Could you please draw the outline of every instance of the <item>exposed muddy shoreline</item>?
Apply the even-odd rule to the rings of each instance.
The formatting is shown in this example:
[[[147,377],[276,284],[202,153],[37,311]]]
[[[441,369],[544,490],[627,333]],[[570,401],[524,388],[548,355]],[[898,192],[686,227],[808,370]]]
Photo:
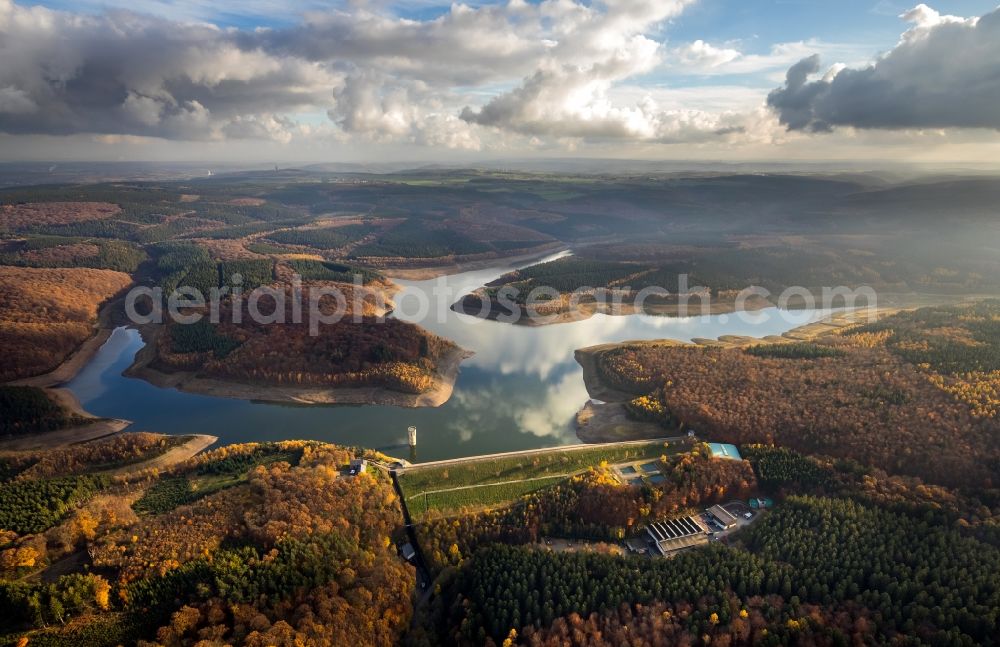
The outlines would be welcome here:
[[[404,393],[381,387],[284,386],[265,384],[252,384],[199,376],[191,371],[166,372],[150,367],[156,355],[156,337],[160,332],[160,327],[146,327],[141,331],[145,345],[136,355],[133,364],[123,373],[128,377],[141,379],[161,388],[173,388],[184,392],[209,396],[275,403],[307,405],[386,405],[404,407],[438,407],[450,398],[463,360],[471,356],[470,352],[457,346],[438,361],[433,387],[428,391],[417,394]]]
[[[526,306],[520,306],[519,317],[510,323],[514,325],[537,326],[560,324],[586,320],[597,314],[612,316],[625,316],[640,315],[670,317],[728,314],[737,311],[736,300],[714,300],[704,311],[696,299],[688,305],[681,305],[674,300],[666,301],[655,301],[650,299],[640,306],[634,303],[612,303],[593,301],[584,301],[559,307],[551,312],[545,312],[545,306],[538,307],[538,318],[528,315]],[[462,297],[450,307],[453,311],[490,320],[508,320],[511,316],[511,311],[494,299],[484,300],[484,293],[481,289]],[[754,312],[775,306],[771,302],[759,297],[752,297],[740,306],[741,311]]]
[[[73,392],[63,386],[77,376],[82,369],[91,361],[112,333],[112,329],[103,327],[107,315],[99,314],[102,325],[60,364],[48,373],[12,381],[6,384],[17,386],[28,386],[44,389],[49,398],[73,414],[85,420],[81,424],[62,429],[19,437],[0,438],[0,448],[7,450],[25,450],[86,442],[119,433],[132,424],[129,420],[96,417],[84,409]]]

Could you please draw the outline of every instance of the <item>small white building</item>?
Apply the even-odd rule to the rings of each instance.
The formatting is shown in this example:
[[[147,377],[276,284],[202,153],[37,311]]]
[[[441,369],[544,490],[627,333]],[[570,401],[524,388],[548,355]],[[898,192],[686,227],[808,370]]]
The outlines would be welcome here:
[[[367,469],[367,460],[363,459],[352,459],[350,463],[350,472],[351,476],[360,474],[365,473]]]

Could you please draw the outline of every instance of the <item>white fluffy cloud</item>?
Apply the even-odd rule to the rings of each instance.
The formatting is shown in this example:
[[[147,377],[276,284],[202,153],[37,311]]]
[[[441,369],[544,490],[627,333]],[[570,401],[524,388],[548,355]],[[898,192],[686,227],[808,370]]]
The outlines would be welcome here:
[[[716,47],[702,40],[698,40],[674,49],[677,59],[677,65],[698,70],[717,69],[742,57],[742,53],[737,49],[725,47]]]
[[[780,116],[781,122],[793,130],[828,131],[841,125],[867,129],[987,128],[1000,130],[1000,8],[980,18],[965,18],[943,15],[922,4],[900,16],[913,25],[894,48],[870,65],[861,69],[840,66],[830,69],[820,79],[809,79],[821,71],[819,56],[802,59],[789,69],[784,86],[769,94],[768,103]]]
[[[664,62],[665,67],[676,73],[700,76],[776,74],[779,80],[790,65],[814,53],[835,56],[849,55],[852,59],[856,56],[851,46],[820,42],[816,40],[785,42],[772,45],[766,53],[750,54],[743,51],[740,47],[740,43],[719,45],[713,45],[701,40],[674,47]]]
[[[657,3],[621,2],[609,5],[601,20],[588,18],[554,45],[535,71],[514,88],[493,98],[480,108],[466,107],[461,114],[465,121],[537,137],[581,138],[587,140],[617,139],[666,142],[699,141],[744,131],[739,115],[691,109],[663,110],[650,94],[627,102],[619,91],[622,82],[650,72],[662,63],[666,54],[661,44],[645,35],[663,21],[681,12],[687,3],[678,1]],[[725,58],[724,52],[702,43],[687,51],[688,56]]]
[[[480,7],[458,4],[431,20],[406,20],[365,7],[308,13],[296,27],[252,30],[220,29],[204,23],[180,22],[122,11],[83,16],[0,0],[0,53],[6,62],[0,70],[0,131],[18,134],[117,134],[182,139],[264,138],[289,142],[299,128],[296,113],[326,113],[342,133],[371,141],[393,141],[474,150],[503,141],[507,134],[562,138],[682,139],[729,128],[728,117],[691,110],[660,111],[652,97],[628,104],[615,94],[618,83],[653,70],[663,61],[664,48],[647,34],[681,12],[692,0],[608,0],[592,3],[570,0],[544,0],[536,5],[520,0]]]
[[[249,131],[241,125],[273,113],[290,112],[328,101],[329,89],[340,77],[318,62],[270,54],[258,48],[242,47],[232,33],[202,24],[177,23],[127,12],[115,12],[92,16],[79,16],[38,7],[24,7],[7,0],[0,2],[0,130],[10,133],[70,134],[83,133],[140,135],[182,139],[212,139]]]
[[[617,139],[634,140],[652,140],[664,142],[699,141],[743,131],[742,116],[736,113],[717,113],[693,109],[662,109],[652,96],[647,95],[630,104],[616,99],[613,93],[613,82],[622,78],[606,72],[606,68],[594,67],[583,69],[569,66],[554,70],[540,71],[528,79],[519,87],[495,98],[478,111],[469,108],[463,109],[462,118],[470,122],[514,131],[525,135],[580,138],[595,140]]]
[[[385,3],[355,2],[335,10],[319,0],[308,0],[299,18],[282,9],[283,25],[257,29],[221,28],[206,22],[198,3],[184,1],[174,13],[163,0],[142,0],[133,7],[171,13],[173,19],[119,9],[80,14],[0,1],[0,134],[101,138],[105,141],[201,141],[209,144],[258,139],[303,147],[329,144],[422,146],[451,151],[513,150],[688,143],[703,147],[773,143],[778,137],[775,115],[794,130],[823,130],[842,124],[873,128],[992,125],[997,117],[998,14],[976,20],[942,15],[922,5],[904,15],[914,25],[891,52],[867,69],[838,66],[816,81],[818,62],[811,58],[791,67],[786,86],[771,95],[772,114],[762,109],[771,74],[780,73],[815,49],[830,55],[830,46],[811,41],[776,44],[762,54],[745,53],[740,42],[665,43],[670,24],[695,0],[508,0],[480,7],[456,3],[432,19],[402,19]],[[674,77],[756,75],[753,82],[702,83],[671,87]],[[252,0],[248,15],[264,15],[278,9],[270,0]]]

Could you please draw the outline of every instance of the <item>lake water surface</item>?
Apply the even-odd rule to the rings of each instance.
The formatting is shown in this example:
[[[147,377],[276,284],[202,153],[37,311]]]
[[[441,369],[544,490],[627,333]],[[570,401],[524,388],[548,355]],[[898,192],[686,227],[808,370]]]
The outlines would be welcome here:
[[[218,436],[221,444],[288,439],[316,439],[333,443],[385,449],[395,455],[423,461],[575,443],[574,414],[588,400],[580,368],[573,356],[575,349],[602,343],[644,339],[690,340],[697,337],[714,338],[729,334],[761,337],[784,332],[822,317],[822,311],[779,312],[776,308],[762,311],[750,321],[733,315],[681,318],[597,315],[584,321],[539,327],[515,326],[452,312],[448,307],[461,294],[468,292],[512,269],[503,265],[429,281],[397,281],[404,289],[395,297],[398,319],[411,320],[475,353],[462,367],[451,399],[441,407],[412,409],[388,406],[289,406],[196,395],[158,387],[121,375],[143,344],[136,330],[119,328],[69,386],[89,413],[135,421],[131,429],[175,434],[202,433]],[[407,426],[418,427],[418,447],[413,457],[404,446]],[[419,316],[419,294],[430,307],[430,317]],[[437,296],[441,286],[447,286],[454,298]]]

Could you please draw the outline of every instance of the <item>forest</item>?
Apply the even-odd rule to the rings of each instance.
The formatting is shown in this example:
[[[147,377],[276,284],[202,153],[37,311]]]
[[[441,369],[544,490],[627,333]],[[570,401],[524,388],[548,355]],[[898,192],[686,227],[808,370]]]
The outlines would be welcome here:
[[[630,415],[660,423],[668,436],[692,427],[701,438],[738,443],[746,461],[714,460],[703,445],[589,451],[575,458],[497,460],[409,472],[400,477],[401,501],[388,475],[374,467],[356,478],[346,476],[351,458],[386,459],[375,452],[300,441],[225,446],[163,469],[143,466],[185,439],[137,432],[41,451],[0,453],[0,647],[43,645],[475,645],[970,645],[995,643],[998,622],[999,522],[1000,301],[918,309],[814,339],[736,348],[621,346],[598,356],[599,379],[628,394]],[[268,170],[175,181],[124,181],[0,189],[0,382],[48,372],[93,334],[99,307],[133,284],[209,289],[235,282],[284,288],[292,271],[314,287],[361,275],[367,291],[390,292],[385,268],[424,268],[573,245],[573,256],[510,273],[487,287],[602,288],[678,287],[678,275],[720,297],[754,284],[777,292],[790,285],[873,285],[882,292],[960,295],[997,293],[996,194],[987,180],[923,181],[900,185],[845,176],[634,173],[626,176],[428,168],[392,174],[344,173],[315,169]],[[154,368],[238,382],[285,386],[382,387],[415,394],[432,388],[439,362],[460,350],[451,343],[398,319],[374,326],[378,305],[365,302],[362,321],[331,324],[312,337],[303,325],[226,324],[238,303],[223,305],[223,323],[164,327],[157,336]],[[760,495],[776,503],[745,530],[668,560],[607,555],[603,548],[640,535],[649,522],[693,513],[707,505]],[[25,436],[80,423],[39,389],[1,386],[0,434]],[[623,486],[609,464],[640,455],[662,470],[662,482]],[[400,556],[406,502],[429,582]],[[592,548],[562,552],[548,549],[544,539],[560,538]],[[942,188],[963,193],[961,205],[941,205]]]
[[[320,261],[304,259],[292,259],[286,263],[291,270],[300,276],[303,281],[327,281],[345,283],[354,283],[358,277],[363,285],[386,280],[378,271],[326,261]]]
[[[4,578],[0,583],[0,599],[6,609],[0,622],[0,644],[63,645],[106,645],[125,644],[192,645],[207,640],[246,645],[301,644],[390,644],[398,641],[412,616],[413,568],[398,556],[391,538],[402,516],[390,480],[379,472],[345,479],[347,462],[362,452],[328,445],[290,441],[276,444],[228,446],[202,454],[161,474],[141,471],[110,479],[85,476],[50,479],[28,478],[3,485],[0,527],[15,529],[16,536],[5,536],[0,558]],[[126,506],[165,479],[238,477],[204,495],[195,506],[180,500],[172,508],[143,509],[141,517],[129,512]],[[51,578],[37,577],[50,565],[43,527],[58,524],[87,558],[77,569]],[[47,502],[53,511],[49,516],[24,512]],[[71,522],[84,529],[77,537],[67,534]]]
[[[248,292],[260,286],[274,283],[274,261],[264,258],[230,260],[218,262],[214,260],[206,248],[193,242],[173,241],[154,245],[151,250],[155,257],[155,267],[153,271],[164,293],[167,297],[180,287],[190,287],[199,290],[207,300],[210,296],[212,288],[239,285]],[[233,277],[238,274],[241,280],[237,283]]]
[[[494,295],[503,287],[518,290],[517,301],[522,301],[534,288],[549,287],[564,295],[583,288],[625,290],[629,296],[650,288],[662,289],[674,295],[684,289],[695,294],[705,290],[714,298],[723,300],[748,287],[760,287],[770,292],[772,302],[789,286],[801,286],[819,297],[821,286],[844,285],[849,287],[870,286],[890,293],[907,289],[924,290],[952,289],[957,292],[969,292],[971,283],[983,280],[976,272],[968,270],[968,276],[957,285],[949,282],[957,273],[933,267],[911,267],[904,269],[902,259],[866,266],[860,264],[855,250],[845,250],[817,244],[808,251],[794,251],[777,246],[740,249],[720,245],[681,246],[661,243],[636,243],[610,246],[592,245],[575,250],[574,255],[511,272],[484,286],[486,293]]]
[[[515,271],[490,283],[488,287],[498,289],[504,285],[519,289],[521,300],[535,288],[550,287],[562,293],[568,293],[584,286],[594,288],[607,288],[620,286],[628,278],[648,272],[651,268],[636,264],[590,260],[575,256],[570,256]]]
[[[438,361],[457,350],[456,345],[413,324],[390,318],[376,324],[371,295],[360,295],[365,313],[356,320],[353,316],[354,287],[340,284],[349,308],[342,320],[318,326],[318,334],[310,334],[309,321],[294,322],[291,311],[293,300],[289,287],[285,289],[283,326],[254,321],[249,314],[245,297],[238,304],[244,311],[241,324],[233,324],[232,301],[226,301],[220,310],[220,324],[212,324],[205,318],[192,325],[170,323],[156,341],[157,353],[151,367],[164,372],[191,371],[203,376],[248,383],[259,383],[290,386],[305,385],[335,387],[375,386],[412,394],[424,393],[435,385]],[[260,311],[269,312],[277,307],[272,296],[261,300]],[[303,288],[303,302],[308,304],[313,286]],[[324,312],[335,307],[330,298],[320,304]]]
[[[884,336],[886,348],[904,360],[919,367],[925,367],[930,379],[943,390],[968,405],[977,418],[994,419],[1000,411],[1000,300],[982,300],[969,307],[931,307],[900,313],[875,323],[856,328],[852,334],[859,337]]]
[[[0,385],[0,409],[3,413],[0,423],[0,436],[38,433],[60,429],[82,423],[81,418],[73,414],[52,400],[43,389],[37,387]]]
[[[40,479],[17,480],[0,484],[0,495],[4,504],[0,510],[0,528],[20,534],[34,534],[39,533],[53,526],[69,513],[74,504],[94,493],[102,485],[101,481],[90,476],[71,476]]]
[[[118,204],[110,202],[47,201],[32,203],[5,203],[0,208],[0,227],[14,231],[23,230],[45,225],[61,225],[105,219],[120,215],[122,211]]]
[[[8,452],[0,451],[0,458],[6,465],[12,480],[20,481],[89,473],[106,472],[152,459],[190,440],[189,436],[169,436],[144,432],[127,432],[104,437],[82,444],[65,447],[54,447],[28,451]]]
[[[996,302],[939,309],[932,327],[924,320],[931,313],[919,310],[814,340],[809,345],[783,344],[746,350],[683,346],[625,345],[603,352],[597,360],[602,381],[637,396],[626,406],[636,418],[657,421],[669,428],[693,428],[714,439],[727,442],[776,444],[800,451],[850,459],[942,485],[969,488],[997,488],[997,447],[990,440],[997,432],[988,389],[976,391],[976,380],[990,381],[989,365],[994,349],[988,331]],[[898,322],[915,322],[910,333]]]
[[[289,229],[276,232],[267,235],[267,239],[278,243],[304,246],[322,249],[335,249],[362,238],[374,230],[371,226],[363,224],[352,224],[333,227],[302,229]]]
[[[300,225],[310,222],[308,218],[298,217],[292,219],[269,222],[254,222],[223,227],[205,231],[200,231],[187,237],[196,238],[240,240],[258,234],[265,234],[286,227]]]
[[[438,641],[464,644],[500,643],[510,638],[512,644],[561,644],[556,637],[572,626],[613,626],[616,620],[649,633],[636,633],[631,640],[653,640],[659,630],[675,636],[679,642],[700,640],[714,644],[792,643],[846,644],[856,638],[881,642],[908,635],[929,644],[984,644],[997,632],[1000,587],[993,576],[1000,564],[1000,551],[957,530],[843,499],[792,497],[741,537],[739,548],[713,546],[684,553],[672,559],[648,561],[590,553],[551,553],[530,547],[494,546],[481,550],[448,582],[449,591],[430,613]],[[588,638],[573,631],[572,644],[629,644],[596,634]],[[643,611],[652,604],[663,610],[657,623]]]
[[[81,469],[54,460],[44,467],[24,456],[28,470],[3,483],[0,527],[13,529],[0,546],[0,598],[6,609],[0,644],[15,644],[21,635],[39,645],[113,644],[144,639],[159,645],[193,645],[205,640],[248,645],[306,643],[410,644],[631,645],[636,640],[688,644],[842,644],[917,639],[926,644],[985,644],[997,630],[1000,589],[993,575],[1000,567],[994,536],[949,518],[955,502],[913,483],[908,506],[889,498],[892,476],[767,445],[742,448],[750,462],[713,459],[705,446],[659,459],[667,480],[654,486],[627,487],[610,476],[606,464],[492,510],[423,520],[416,528],[426,558],[438,578],[428,604],[413,609],[414,570],[394,552],[402,516],[390,479],[377,470],[347,479],[346,464],[355,455],[387,461],[382,455],[312,442],[233,445],[208,451],[163,472],[138,471],[112,479],[95,475],[50,477],[56,471]],[[607,555],[598,551],[550,552],[540,540],[551,536],[616,541],[655,520],[757,492],[756,472],[762,485],[781,495],[776,508],[726,546],[714,544],[665,560]],[[158,439],[152,435],[127,442],[100,442],[76,460],[97,471],[113,456],[123,462]],[[83,545],[89,567],[49,579],[20,576],[39,572]],[[818,495],[784,494],[785,489],[826,492]]]
[[[615,542],[639,532],[650,522],[673,517],[694,506],[744,498],[757,489],[751,466],[745,462],[713,460],[705,447],[697,447],[690,452],[661,456],[658,462],[665,477],[662,483],[637,487],[625,486],[612,474],[604,461],[576,475],[519,497],[508,505],[491,505],[454,517],[454,510],[445,509],[422,516],[417,533],[430,567],[436,572],[459,565],[480,548],[495,543],[520,544],[539,541],[543,535]],[[411,513],[419,515],[421,500],[407,498]]]
[[[0,246],[0,265],[10,265],[30,267],[87,267],[97,269],[106,269],[129,273],[133,273],[147,257],[144,251],[134,244],[124,241],[102,239],[72,238],[53,236],[40,236],[19,240],[14,240]]]
[[[502,256],[562,242],[575,244],[575,256],[508,275],[501,281],[529,288],[546,283],[565,293],[582,286],[678,289],[679,274],[687,274],[688,287],[705,286],[718,298],[756,284],[777,293],[788,286],[871,285],[880,290],[963,293],[983,292],[1000,282],[1000,265],[978,237],[967,235],[967,225],[989,226],[972,207],[955,227],[941,228],[935,219],[919,212],[908,216],[922,223],[918,234],[884,236],[903,215],[877,200],[892,200],[901,189],[872,192],[849,177],[812,178],[779,176],[620,178],[457,171],[346,178],[307,169],[273,176],[257,173],[179,182],[131,182],[0,189],[0,256],[0,263],[42,267],[93,267],[141,274],[144,259],[158,243],[230,241],[246,254],[281,255],[288,249],[317,250],[328,260],[378,267],[434,265],[435,259]],[[837,214],[837,227],[831,232],[826,220],[790,215],[811,209]],[[188,283],[211,286],[201,265]],[[980,185],[969,185],[969,200],[985,199]],[[330,227],[329,216],[348,219],[349,225]],[[874,232],[867,214],[884,214]],[[981,393],[993,388],[983,379],[972,386]],[[254,274],[251,285],[266,283],[266,276]],[[602,243],[610,234],[618,238],[613,246]],[[209,258],[210,263],[233,258]]]
[[[92,334],[99,306],[124,290],[132,282],[128,274],[107,270],[72,268],[27,268],[0,266],[0,345],[5,351],[0,359],[0,382],[40,374],[53,369]]]
[[[259,465],[265,466],[279,462],[286,462],[293,466],[299,464],[304,448],[296,447],[286,449],[273,445],[250,446],[240,453],[231,453],[222,458],[202,462],[187,473],[167,476],[156,481],[132,505],[133,510],[140,515],[160,514],[171,511],[181,505],[190,504],[217,491],[245,482],[250,470]]]
[[[756,357],[786,359],[796,359],[837,358],[845,356],[847,352],[832,346],[802,342],[794,343],[764,344],[750,346],[745,349],[746,353]]]
[[[777,292],[789,285],[871,285],[887,291],[982,292],[1000,282],[1000,265],[981,232],[992,231],[992,187],[980,178],[965,178],[941,185],[941,191],[963,190],[963,205],[951,205],[956,220],[948,226],[938,217],[942,206],[933,192],[939,183],[932,177],[913,184],[872,186],[852,176],[654,174],[648,177],[562,173],[540,174],[471,170],[425,170],[389,175],[343,174],[316,169],[297,169],[273,174],[253,172],[187,180],[53,185],[0,189],[0,231],[116,239],[147,244],[180,237],[238,240],[252,244],[252,237],[270,233],[322,251],[344,246],[341,240],[320,241],[332,228],[313,224],[329,215],[373,218],[375,239],[354,247],[363,234],[360,229],[348,236],[347,255],[380,266],[401,260],[408,264],[431,258],[505,253],[560,241],[572,244],[587,263],[608,263],[580,285],[608,282],[631,265],[640,264],[646,273],[629,281],[635,290],[654,283],[673,290],[678,272],[692,275],[688,285],[705,285],[720,293],[756,284]],[[566,289],[579,287],[566,275]]]
[[[494,249],[487,243],[477,241],[458,231],[459,227],[445,223],[432,223],[423,219],[411,218],[386,231],[377,235],[375,242],[361,245],[351,252],[351,258],[363,259],[371,257],[432,258],[471,255],[489,252]]]

